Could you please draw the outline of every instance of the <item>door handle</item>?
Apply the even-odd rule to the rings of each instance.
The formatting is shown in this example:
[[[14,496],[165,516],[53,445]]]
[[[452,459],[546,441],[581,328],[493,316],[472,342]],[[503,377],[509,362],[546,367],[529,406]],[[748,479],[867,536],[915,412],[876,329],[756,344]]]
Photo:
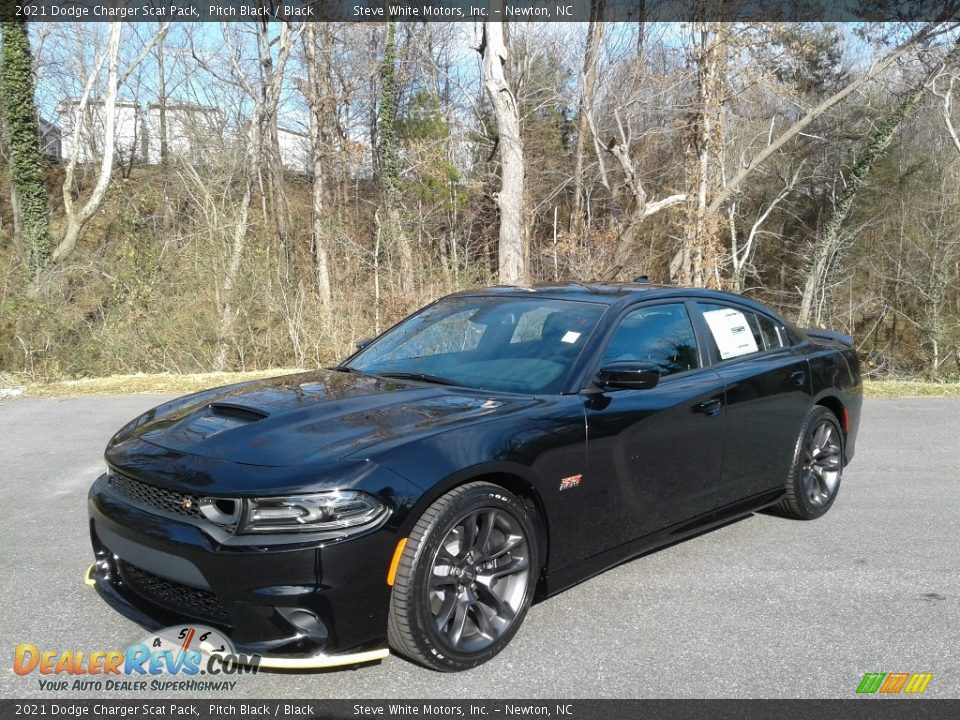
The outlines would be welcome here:
[[[708,416],[714,416],[718,414],[722,407],[722,402],[720,398],[713,398],[709,400],[695,404],[692,408],[693,412],[701,413]]]
[[[806,377],[806,371],[798,370],[791,373],[789,377],[791,383],[796,387],[803,387],[805,383]]]

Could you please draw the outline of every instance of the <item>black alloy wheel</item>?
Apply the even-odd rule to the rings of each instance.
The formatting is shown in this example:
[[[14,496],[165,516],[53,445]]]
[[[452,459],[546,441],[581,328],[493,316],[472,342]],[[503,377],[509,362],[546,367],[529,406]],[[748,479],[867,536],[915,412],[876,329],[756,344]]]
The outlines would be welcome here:
[[[843,468],[843,435],[835,415],[826,407],[814,406],[806,418],[795,449],[794,461],[786,483],[786,495],[774,509],[789,517],[808,520],[819,518],[827,512],[835,501],[841,483]]]
[[[518,498],[501,487],[486,483],[472,483],[454,489],[431,505],[412,530],[398,566],[391,603],[389,634],[391,647],[413,660],[436,670],[455,671],[468,669],[488,660],[502,650],[518,630],[532,599],[539,568],[535,531],[526,507]]]

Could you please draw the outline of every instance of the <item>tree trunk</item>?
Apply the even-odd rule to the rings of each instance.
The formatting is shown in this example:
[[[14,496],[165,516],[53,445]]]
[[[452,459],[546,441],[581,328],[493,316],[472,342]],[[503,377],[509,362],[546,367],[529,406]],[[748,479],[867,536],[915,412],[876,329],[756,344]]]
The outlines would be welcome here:
[[[237,222],[233,235],[220,298],[217,356],[215,362],[217,371],[225,371],[230,366],[230,357],[236,337],[236,325],[239,310],[236,306],[237,284],[242,260],[246,244],[249,221],[249,211],[252,195],[252,177],[248,174],[245,180],[245,191],[238,212]]]
[[[310,110],[310,148],[312,163],[312,255],[314,262],[317,295],[325,307],[329,307],[331,300],[331,288],[324,209],[324,189],[325,172],[324,163],[328,139],[324,130],[326,121],[327,106],[333,99],[324,85],[325,72],[321,69],[317,54],[317,44],[316,27],[314,23],[304,23],[304,43],[307,65],[308,103]],[[326,42],[320,50],[326,63],[331,49]]]
[[[116,107],[121,79],[118,61],[123,23],[115,22],[110,24],[107,49],[98,59],[94,68],[88,76],[80,100],[75,109],[71,156],[65,168],[62,190],[65,228],[51,258],[51,262],[62,262],[73,250],[85,225],[100,208],[112,179],[116,140]],[[105,61],[108,67],[108,74],[103,103],[103,145],[98,179],[90,196],[82,208],[76,210],[73,200],[74,178],[79,156],[83,126],[82,118],[86,117],[91,92]],[[158,42],[162,41],[169,26],[166,22],[146,46],[141,53],[126,69],[122,75],[124,79],[131,74]],[[93,147],[92,141],[86,147]]]
[[[691,145],[690,184],[695,190],[688,199],[686,221],[677,279],[682,285],[701,287],[707,286],[717,273],[719,254],[718,244],[719,220],[716,213],[708,210],[709,197],[717,186],[719,157],[723,142],[722,109],[727,42],[722,24],[697,23],[695,33],[697,78],[697,95],[696,114],[693,124],[694,132]]]
[[[593,111],[596,83],[598,54],[606,26],[602,19],[604,0],[591,0],[591,18],[588,26],[586,50],[581,74],[582,92],[579,105],[577,142],[575,152],[574,186],[571,213],[571,226],[579,226],[582,222],[583,184],[584,166],[587,143],[590,132],[590,115]]]
[[[159,142],[160,164],[167,165],[169,158],[168,139],[167,104],[166,77],[164,63],[164,49],[161,41],[157,48],[156,54],[158,81],[157,110],[158,108]]]
[[[396,118],[398,98],[396,75],[396,22],[392,19],[387,21],[383,62],[380,68],[380,101],[378,117],[379,145],[379,175],[382,200],[385,211],[387,238],[396,248],[400,259],[400,286],[406,296],[412,295],[415,283],[412,249],[403,227],[400,209],[399,174],[399,159],[396,132]]]
[[[9,165],[13,201],[15,238],[27,248],[29,267],[35,276],[46,266],[49,256],[49,209],[44,173],[44,162],[39,143],[38,118],[35,104],[32,59],[26,21],[20,20],[0,23],[2,34],[2,54],[0,58],[0,107],[3,113],[10,158]]]
[[[112,178],[115,149],[116,123],[116,104],[119,87],[118,57],[123,23],[111,23],[107,50],[90,75],[82,97],[76,109],[72,155],[66,167],[63,188],[63,201],[66,226],[52,257],[53,262],[60,262],[72,252],[84,226],[99,208],[102,203]],[[103,148],[98,179],[90,197],[79,211],[75,210],[72,196],[75,170],[79,155],[81,127],[80,119],[86,112],[92,87],[104,61],[108,62],[108,76],[103,103]]]
[[[493,106],[497,122],[501,165],[501,191],[496,195],[500,215],[499,250],[499,283],[504,284],[523,284],[527,277],[524,229],[524,161],[517,102],[506,78],[505,70],[508,57],[502,22],[486,21],[483,26],[483,40],[481,47],[483,58],[483,81]],[[492,0],[490,11],[499,8],[503,13],[503,0]]]
[[[277,110],[280,90],[283,80],[286,58],[284,54],[292,43],[290,22],[281,23],[279,40],[281,56],[275,68],[272,52],[269,22],[258,23],[258,44],[262,81],[260,88],[262,113],[259,119],[262,131],[258,140],[264,147],[256,170],[266,169],[266,183],[260,176],[261,196],[269,208],[269,214],[265,211],[264,218],[271,218],[277,244],[285,263],[288,263],[290,254],[287,244],[289,233],[284,182],[284,169],[280,152]]]

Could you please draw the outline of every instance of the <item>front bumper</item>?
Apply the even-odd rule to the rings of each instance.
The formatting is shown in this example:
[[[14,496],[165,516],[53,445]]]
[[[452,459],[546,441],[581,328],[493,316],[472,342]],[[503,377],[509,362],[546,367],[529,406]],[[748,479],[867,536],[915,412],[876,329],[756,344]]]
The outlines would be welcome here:
[[[387,526],[347,540],[326,544],[307,539],[294,544],[270,545],[268,539],[258,538],[250,545],[223,545],[196,525],[153,514],[126,503],[110,492],[104,475],[91,488],[88,500],[91,538],[96,559],[88,577],[101,596],[119,612],[150,630],[191,621],[216,627],[230,637],[239,653],[262,655],[261,667],[289,668],[324,667],[376,660],[386,655],[385,642],[390,590],[385,581],[396,537]]]

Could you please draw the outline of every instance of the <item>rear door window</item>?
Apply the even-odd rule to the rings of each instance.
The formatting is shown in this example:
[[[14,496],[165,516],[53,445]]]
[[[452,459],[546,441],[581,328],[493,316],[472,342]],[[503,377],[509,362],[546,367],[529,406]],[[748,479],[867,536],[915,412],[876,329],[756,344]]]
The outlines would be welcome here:
[[[784,346],[785,342],[782,331],[772,319],[762,314],[730,306],[710,303],[697,303],[714,343],[714,359],[722,361],[749,355]]]

